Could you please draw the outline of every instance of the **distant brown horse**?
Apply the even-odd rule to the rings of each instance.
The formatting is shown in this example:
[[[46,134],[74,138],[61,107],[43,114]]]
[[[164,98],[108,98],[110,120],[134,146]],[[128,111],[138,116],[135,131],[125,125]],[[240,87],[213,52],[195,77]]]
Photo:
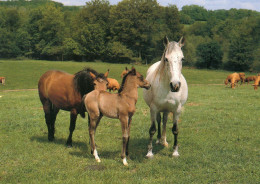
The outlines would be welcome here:
[[[233,73],[229,75],[228,75],[224,83],[225,83],[226,86],[228,83],[231,83],[231,88],[234,89],[237,82],[238,83],[240,81],[241,81],[241,85],[243,81],[244,83],[245,77],[244,73]]]
[[[56,117],[60,109],[67,111],[70,111],[70,132],[69,136],[67,140],[67,146],[72,146],[72,135],[75,128],[77,116],[79,113],[84,119],[85,115],[85,108],[82,102],[82,98],[84,95],[97,88],[102,88],[107,85],[106,75],[98,73],[94,70],[88,68],[78,72],[74,75],[62,71],[52,70],[48,71],[42,75],[38,83],[38,89],[39,95],[43,108],[45,114],[45,118],[48,130],[48,140],[53,142],[54,138],[55,128],[55,123]]]
[[[258,76],[250,76],[246,78],[245,81],[246,83],[247,81],[247,84],[251,82],[251,81],[255,81],[257,77]]]
[[[114,93],[115,90],[119,90],[120,89],[120,85],[116,79],[111,78],[107,78],[108,82],[108,84],[107,88],[109,91],[110,93],[112,89]],[[107,74],[107,76],[109,72],[109,68],[108,71],[104,74]]]
[[[255,80],[254,85],[253,83],[254,89],[255,90],[259,89],[258,88],[259,85],[260,87],[260,76],[259,74]]]
[[[126,155],[128,155],[128,147],[130,136],[130,131],[132,116],[134,115],[136,107],[135,107],[138,97],[138,92],[137,88],[139,87],[149,89],[150,85],[148,81],[144,79],[142,75],[135,70],[135,68],[131,68],[133,69],[125,75],[123,79],[121,87],[118,92],[118,94],[112,94],[106,91],[95,90],[86,95],[84,102],[86,108],[89,115],[90,120],[89,125],[89,131],[91,146],[91,153],[94,155],[97,162],[101,162],[99,157],[95,146],[94,135],[97,127],[102,117],[105,116],[111,118],[119,119],[121,123],[122,132],[123,138],[123,147],[121,156],[124,165],[128,165],[126,159]]]
[[[0,83],[2,83],[2,85],[5,85],[5,77],[0,77]]]
[[[127,67],[125,67],[125,71],[124,69],[121,74],[121,78],[123,78],[129,71]]]

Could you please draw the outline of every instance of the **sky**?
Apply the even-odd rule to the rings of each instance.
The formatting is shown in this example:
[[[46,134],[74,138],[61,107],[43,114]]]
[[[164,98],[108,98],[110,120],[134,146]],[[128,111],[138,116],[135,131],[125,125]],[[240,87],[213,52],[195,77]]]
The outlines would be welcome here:
[[[224,9],[228,10],[232,8],[241,9],[246,9],[255,10],[259,12],[260,12],[260,0],[157,0],[158,3],[163,6],[168,6],[166,5],[172,4],[177,5],[178,9],[181,10],[182,6],[195,4],[196,5],[203,6],[205,9],[210,10]],[[91,0],[54,0],[54,1],[63,3],[65,5],[73,5],[78,6],[85,5],[85,1],[86,2]],[[110,4],[114,5],[121,1],[122,0],[109,0]]]

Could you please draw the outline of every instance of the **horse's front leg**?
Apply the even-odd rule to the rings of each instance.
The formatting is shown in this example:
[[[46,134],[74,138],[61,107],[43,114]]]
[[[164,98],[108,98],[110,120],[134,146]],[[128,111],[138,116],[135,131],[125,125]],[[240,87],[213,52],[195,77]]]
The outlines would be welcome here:
[[[132,119],[132,116],[129,116],[128,123],[128,139],[126,147],[126,156],[128,156],[129,152],[128,150],[130,138],[130,131]]]
[[[159,111],[156,115],[157,125],[158,125],[157,136],[156,144],[162,143],[161,142],[161,115]]]
[[[148,148],[148,152],[146,156],[146,157],[151,158],[153,157],[152,149],[153,149],[152,143],[153,137],[154,133],[155,135],[156,129],[155,123],[156,119],[157,113],[151,106],[150,108],[151,124],[151,126],[149,130],[150,137],[149,142]]]
[[[163,115],[163,129],[162,134],[161,141],[160,141],[163,146],[168,147],[168,142],[166,140],[166,126],[168,118],[168,116],[169,112],[164,112]]]
[[[69,136],[67,140],[66,144],[68,147],[72,147],[72,136],[75,129],[77,116],[78,114],[76,109],[72,109],[70,115],[70,129],[69,127],[70,132]]]
[[[123,141],[123,145],[122,149],[121,158],[123,159],[123,163],[125,166],[129,166],[128,165],[126,158],[126,154],[127,148],[129,137],[128,132],[129,132],[128,128],[128,124],[129,120],[128,121],[128,116],[123,115],[122,117],[122,114],[119,118],[121,123],[122,133]]]
[[[94,138],[96,129],[98,124],[102,117],[102,115],[101,115],[96,119],[94,119],[90,118],[89,127],[89,132],[91,147],[91,154],[93,154],[95,158],[95,159],[97,162],[101,162],[101,161],[98,155],[98,152],[97,152]]]
[[[177,157],[179,156],[178,149],[178,124],[179,116],[181,112],[181,105],[180,105],[177,110],[177,111],[173,113],[173,123],[172,132],[174,136],[174,141],[173,152],[172,156]]]

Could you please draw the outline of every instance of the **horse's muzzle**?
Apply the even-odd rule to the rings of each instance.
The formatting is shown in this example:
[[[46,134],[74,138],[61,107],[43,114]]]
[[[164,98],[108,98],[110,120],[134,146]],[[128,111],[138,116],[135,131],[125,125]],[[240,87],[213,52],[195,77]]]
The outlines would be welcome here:
[[[171,92],[178,92],[180,90],[181,84],[180,82],[179,82],[174,85],[173,84],[171,81],[170,86]]]
[[[152,84],[147,84],[149,85],[145,85],[144,87],[146,90],[150,89],[151,85]]]

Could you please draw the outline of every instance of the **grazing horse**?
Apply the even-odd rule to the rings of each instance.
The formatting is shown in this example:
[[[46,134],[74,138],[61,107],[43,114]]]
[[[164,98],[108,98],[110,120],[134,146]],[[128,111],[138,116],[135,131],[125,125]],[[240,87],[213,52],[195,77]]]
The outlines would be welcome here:
[[[246,78],[245,81],[246,83],[247,81],[247,84],[251,82],[251,81],[255,81],[257,77],[258,76],[250,76]]]
[[[82,96],[97,88],[104,88],[107,84],[106,75],[98,73],[94,70],[88,68],[78,72],[74,75],[66,73],[62,71],[52,70],[48,71],[42,75],[38,83],[38,87],[39,95],[43,108],[45,114],[45,118],[48,130],[48,140],[53,142],[54,138],[55,128],[55,123],[56,117],[60,109],[67,111],[70,111],[70,133],[66,143],[70,148],[72,145],[72,135],[75,128],[77,116],[79,113],[84,119],[85,115],[85,108],[82,102]]]
[[[259,85],[260,87],[260,76],[259,74],[255,80],[254,85],[253,83],[254,89],[255,90],[259,89],[258,88]]]
[[[240,81],[241,81],[241,85],[244,80],[243,75],[240,74],[242,73],[233,73],[229,75],[228,75],[224,83],[225,83],[226,86],[230,81],[231,85],[231,88],[234,89],[237,82],[238,83]]]
[[[5,77],[0,77],[0,83],[2,83],[2,85],[5,85]]]
[[[112,89],[114,93],[115,90],[119,90],[120,89],[120,85],[116,79],[111,78],[107,78],[108,82],[108,84],[107,88],[109,91],[110,93]],[[107,76],[109,72],[109,68],[108,71],[104,74],[107,74]]]
[[[129,71],[127,67],[125,67],[125,71],[124,69],[121,74],[121,78],[123,78]]]
[[[146,156],[149,158],[153,157],[152,148],[153,148],[152,143],[153,136],[156,131],[155,120],[158,124],[158,134],[156,143],[160,143],[168,148],[168,144],[166,140],[166,126],[168,115],[171,111],[173,114],[173,125],[172,132],[174,135],[174,147],[173,156],[179,156],[178,149],[177,141],[178,133],[178,120],[181,113],[182,106],[184,105],[187,99],[188,95],[188,87],[185,79],[181,72],[182,68],[182,59],[184,58],[183,53],[181,49],[184,44],[184,40],[182,36],[179,42],[169,42],[168,38],[165,35],[164,41],[165,49],[163,54],[161,60],[157,62],[150,66],[148,70],[146,79],[150,82],[151,86],[150,90],[143,90],[143,96],[145,101],[150,108],[151,127],[149,128],[150,140],[148,147],[148,152]],[[163,114],[163,125],[162,136],[161,134],[161,111]]]
[[[111,118],[119,119],[121,123],[122,132],[123,138],[123,145],[121,157],[124,165],[128,165],[126,159],[126,155],[128,155],[128,148],[130,136],[130,131],[132,116],[134,115],[136,107],[135,107],[138,97],[138,92],[137,88],[139,87],[149,89],[150,85],[148,81],[144,79],[142,75],[135,70],[135,68],[131,68],[133,69],[125,75],[123,79],[121,87],[117,94],[113,94],[106,91],[95,90],[86,95],[84,102],[86,108],[90,118],[89,125],[89,131],[91,146],[91,152],[94,156],[97,162],[101,161],[98,155],[95,145],[94,137],[96,129],[102,117],[105,116]]]

